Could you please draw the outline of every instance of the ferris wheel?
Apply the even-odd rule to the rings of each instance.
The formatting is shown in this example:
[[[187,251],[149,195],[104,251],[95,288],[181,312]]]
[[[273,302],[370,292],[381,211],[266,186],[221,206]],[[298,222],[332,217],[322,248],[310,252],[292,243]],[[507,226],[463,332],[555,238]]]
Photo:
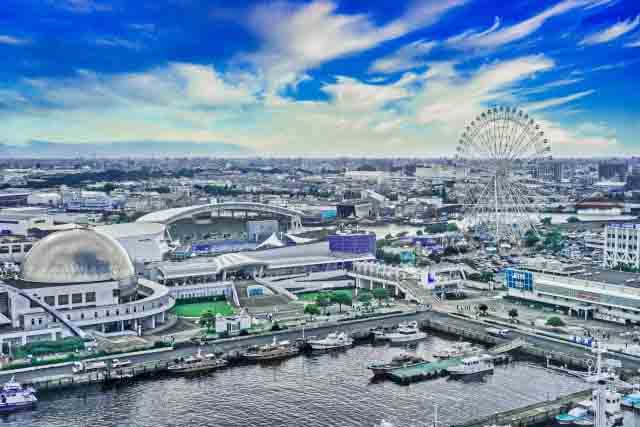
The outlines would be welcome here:
[[[550,157],[551,145],[541,128],[530,116],[519,109],[501,106],[491,108],[477,116],[463,131],[457,149],[457,157],[464,162],[467,169],[467,177],[465,181],[465,220],[469,226],[486,231],[493,236],[496,242],[502,241],[519,242],[529,229],[534,229],[537,222],[537,205],[534,200],[535,192],[525,183],[529,166],[537,161]]]

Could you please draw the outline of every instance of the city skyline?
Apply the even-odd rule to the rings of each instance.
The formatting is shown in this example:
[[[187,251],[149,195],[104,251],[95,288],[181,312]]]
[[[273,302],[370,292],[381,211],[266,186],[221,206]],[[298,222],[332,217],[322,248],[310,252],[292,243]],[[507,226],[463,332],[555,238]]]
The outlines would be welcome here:
[[[214,142],[248,154],[280,156],[445,156],[454,154],[461,130],[482,110],[498,104],[521,108],[536,118],[552,142],[555,156],[602,156],[639,154],[637,135],[640,130],[640,101],[632,96],[640,67],[640,5],[622,0],[519,1],[497,8],[495,2],[475,0],[376,2],[318,1],[296,2],[254,2],[238,5],[234,2],[180,1],[38,0],[9,0],[1,16],[0,53],[3,57],[0,114],[4,124],[3,144],[22,144],[32,141],[87,144],[134,141],[177,142]]]

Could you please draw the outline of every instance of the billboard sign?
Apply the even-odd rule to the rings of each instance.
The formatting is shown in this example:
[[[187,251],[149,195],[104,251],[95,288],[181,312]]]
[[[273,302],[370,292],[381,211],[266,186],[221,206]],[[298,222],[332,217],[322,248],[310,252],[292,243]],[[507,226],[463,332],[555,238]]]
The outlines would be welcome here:
[[[506,283],[508,288],[514,289],[518,289],[532,291],[533,289],[533,273],[528,271],[522,271],[509,268],[505,270],[505,277]]]

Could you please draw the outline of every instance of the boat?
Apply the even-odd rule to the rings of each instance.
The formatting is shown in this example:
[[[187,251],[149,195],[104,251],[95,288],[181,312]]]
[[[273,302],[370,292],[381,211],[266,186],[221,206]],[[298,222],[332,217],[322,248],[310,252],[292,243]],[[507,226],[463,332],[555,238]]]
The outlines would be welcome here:
[[[436,358],[441,359],[459,358],[477,354],[481,352],[482,348],[478,347],[471,343],[463,341],[460,341],[455,343],[450,347],[437,352],[432,355]]]
[[[353,346],[353,339],[343,332],[339,333],[336,332],[328,334],[326,338],[323,339],[309,340],[308,343],[312,350],[313,351],[328,351],[333,350],[344,349]]]
[[[111,368],[114,369],[119,369],[132,365],[132,363],[130,360],[126,360],[112,359],[111,364]]]
[[[12,377],[10,381],[4,384],[0,392],[0,413],[7,413],[25,409],[33,408],[37,404],[36,390],[32,387],[24,387]]]
[[[372,371],[375,376],[385,376],[394,369],[406,367],[411,367],[426,362],[426,360],[419,356],[407,353],[403,353],[399,355],[392,358],[391,362],[385,363],[373,363],[368,366],[368,369]]]
[[[393,344],[398,344],[415,342],[424,339],[428,336],[426,333],[419,330],[418,323],[415,321],[407,323],[401,323],[395,331],[389,332],[382,335],[381,339],[386,340]]]
[[[467,376],[487,373],[491,373],[494,369],[493,358],[487,355],[482,355],[480,356],[473,356],[461,359],[461,363],[447,368],[447,372],[452,376],[456,377],[463,376]]]
[[[634,384],[632,393],[625,395],[622,400],[622,404],[625,406],[633,408],[637,405],[640,404],[640,385],[636,384]]]
[[[179,374],[188,374],[212,371],[227,366],[228,362],[226,360],[219,358],[214,354],[210,354],[202,355],[200,349],[199,349],[197,354],[183,359],[177,359],[174,364],[169,365],[167,369],[170,373]]]
[[[273,343],[255,347],[248,351],[243,353],[243,357],[252,361],[261,361],[281,359],[294,356],[300,352],[298,347],[293,345],[288,341],[277,342],[276,338],[274,336]]]

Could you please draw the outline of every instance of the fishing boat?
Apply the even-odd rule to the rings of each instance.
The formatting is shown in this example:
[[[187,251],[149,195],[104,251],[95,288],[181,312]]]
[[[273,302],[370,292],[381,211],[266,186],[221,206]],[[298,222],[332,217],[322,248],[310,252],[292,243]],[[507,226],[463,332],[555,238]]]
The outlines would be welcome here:
[[[446,359],[463,357],[472,355],[476,355],[482,351],[483,349],[469,342],[460,341],[455,343],[450,347],[437,352],[433,354],[434,357],[440,359]]]
[[[486,355],[474,356],[461,359],[461,363],[447,368],[447,371],[451,376],[458,377],[484,374],[493,372],[494,366],[492,357]]]
[[[111,368],[114,369],[120,369],[126,367],[133,365],[132,364],[131,360],[112,359],[111,364]]]
[[[275,336],[273,339],[273,343],[255,347],[242,354],[244,358],[251,361],[262,361],[282,359],[294,356],[300,353],[299,348],[288,341],[277,342]]]
[[[335,332],[327,335],[327,337],[323,339],[309,340],[308,343],[312,350],[313,351],[328,351],[332,350],[345,349],[353,345],[353,339],[343,332],[339,333]]]
[[[13,376],[10,381],[4,384],[0,392],[0,413],[7,413],[25,409],[33,408],[37,404],[36,390],[32,387],[24,387],[19,383],[14,380]]]
[[[226,360],[219,358],[214,354],[210,354],[202,355],[200,349],[199,349],[197,354],[183,359],[177,359],[174,364],[168,366],[168,372],[176,374],[186,374],[206,372],[215,370],[227,366],[228,362]]]
[[[418,323],[415,321],[407,323],[401,323],[395,331],[389,332],[384,334],[380,339],[386,340],[393,344],[401,344],[414,342],[425,339],[428,335],[426,333],[419,330]]]
[[[411,367],[426,362],[426,360],[419,356],[407,353],[403,353],[399,355],[392,358],[391,362],[385,363],[373,363],[368,366],[368,369],[372,371],[375,376],[385,376],[394,369],[406,367]]]

